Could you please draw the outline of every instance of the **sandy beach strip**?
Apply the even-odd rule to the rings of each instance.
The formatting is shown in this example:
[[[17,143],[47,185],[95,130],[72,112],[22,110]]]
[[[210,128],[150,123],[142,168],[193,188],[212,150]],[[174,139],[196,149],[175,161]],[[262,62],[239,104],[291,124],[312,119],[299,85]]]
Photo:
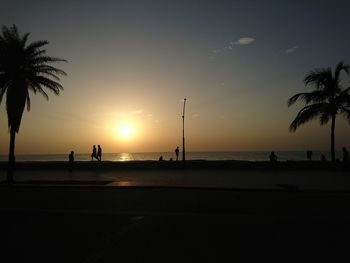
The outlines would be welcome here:
[[[340,162],[335,170],[331,163],[311,162],[280,162],[273,166],[267,162],[225,161],[198,161],[180,162],[132,161],[130,162],[76,162],[71,172],[67,162],[20,162],[16,164],[15,178],[16,184],[36,184],[41,185],[45,184],[78,185],[92,185],[124,187],[187,187],[237,189],[275,189],[298,190],[350,190],[350,170],[345,170]],[[3,161],[0,165],[0,181],[5,180],[7,163]]]

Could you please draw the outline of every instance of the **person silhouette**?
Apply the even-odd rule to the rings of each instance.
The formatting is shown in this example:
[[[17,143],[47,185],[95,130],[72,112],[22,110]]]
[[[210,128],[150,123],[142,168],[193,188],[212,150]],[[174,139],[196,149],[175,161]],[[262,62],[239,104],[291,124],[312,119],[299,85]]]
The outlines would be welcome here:
[[[275,163],[273,162],[277,162],[277,157],[274,152],[275,151],[272,151],[269,157],[270,158],[270,162]]]
[[[322,162],[326,162],[327,160],[324,154],[321,155],[321,160]]]
[[[309,150],[305,153],[307,153],[307,158],[310,162],[312,158],[312,153],[314,153],[310,150]]]
[[[91,157],[91,161],[93,161],[93,158],[99,159],[97,157],[97,152],[96,147],[94,144],[93,147]]]
[[[68,157],[69,161],[69,171],[72,171],[74,160],[74,151],[71,151]]]
[[[347,147],[344,147],[342,148],[343,152],[343,161],[344,163],[348,163],[349,161],[349,153],[346,148]]]
[[[98,145],[97,156],[98,161],[101,161],[102,159],[102,147],[101,149],[100,145]]]
[[[179,148],[177,145],[177,148],[175,150],[176,157],[176,161],[178,161],[179,153]]]

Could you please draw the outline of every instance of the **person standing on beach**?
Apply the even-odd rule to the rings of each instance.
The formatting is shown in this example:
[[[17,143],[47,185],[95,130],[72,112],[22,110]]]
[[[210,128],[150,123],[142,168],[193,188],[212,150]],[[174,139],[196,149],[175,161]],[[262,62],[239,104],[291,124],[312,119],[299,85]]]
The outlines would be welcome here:
[[[97,156],[98,161],[101,161],[102,159],[102,147],[101,149],[100,145],[98,145]]]
[[[179,148],[177,145],[177,148],[175,150],[176,157],[176,161],[178,161],[179,153]]]
[[[307,158],[310,162],[312,158],[312,153],[314,153],[310,150],[308,150],[307,153]]]
[[[97,152],[96,147],[94,144],[93,147],[91,157],[91,161],[93,161],[93,158],[99,159],[97,157]]]
[[[74,159],[74,151],[70,151],[72,152],[70,153],[68,159],[69,157],[69,171],[72,171],[73,167]]]
[[[270,158],[270,162],[273,163],[277,162],[277,157],[274,152],[275,151],[272,151],[269,157]]]

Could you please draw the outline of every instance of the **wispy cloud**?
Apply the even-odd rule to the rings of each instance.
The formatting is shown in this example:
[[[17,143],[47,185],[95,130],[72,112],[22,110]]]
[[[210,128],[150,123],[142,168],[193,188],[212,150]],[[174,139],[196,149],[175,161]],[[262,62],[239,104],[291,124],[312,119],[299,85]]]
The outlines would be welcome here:
[[[236,41],[235,42],[231,42],[232,44],[237,45],[247,45],[252,43],[256,40],[254,38],[250,37],[242,37],[240,38]]]
[[[231,41],[228,45],[218,49],[213,50],[212,52],[215,54],[221,53],[226,51],[231,50],[235,47],[233,46],[242,45],[248,45],[256,41],[254,38],[250,37],[242,37],[235,41]]]
[[[300,47],[296,45],[297,46],[294,46],[290,48],[289,48],[284,52],[287,54],[289,54],[294,52]]]
[[[193,115],[192,113],[192,118],[196,118],[200,117],[200,114],[196,113],[194,113]]]

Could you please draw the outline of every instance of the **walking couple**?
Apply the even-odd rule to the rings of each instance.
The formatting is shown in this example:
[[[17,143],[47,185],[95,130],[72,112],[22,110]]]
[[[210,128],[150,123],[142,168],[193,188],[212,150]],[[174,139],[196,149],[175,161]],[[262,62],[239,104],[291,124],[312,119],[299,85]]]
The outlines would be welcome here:
[[[92,162],[95,157],[98,161],[101,161],[102,157],[102,147],[101,149],[100,145],[98,145],[98,149],[97,150],[95,145],[93,145],[93,147],[91,156],[91,160]]]

